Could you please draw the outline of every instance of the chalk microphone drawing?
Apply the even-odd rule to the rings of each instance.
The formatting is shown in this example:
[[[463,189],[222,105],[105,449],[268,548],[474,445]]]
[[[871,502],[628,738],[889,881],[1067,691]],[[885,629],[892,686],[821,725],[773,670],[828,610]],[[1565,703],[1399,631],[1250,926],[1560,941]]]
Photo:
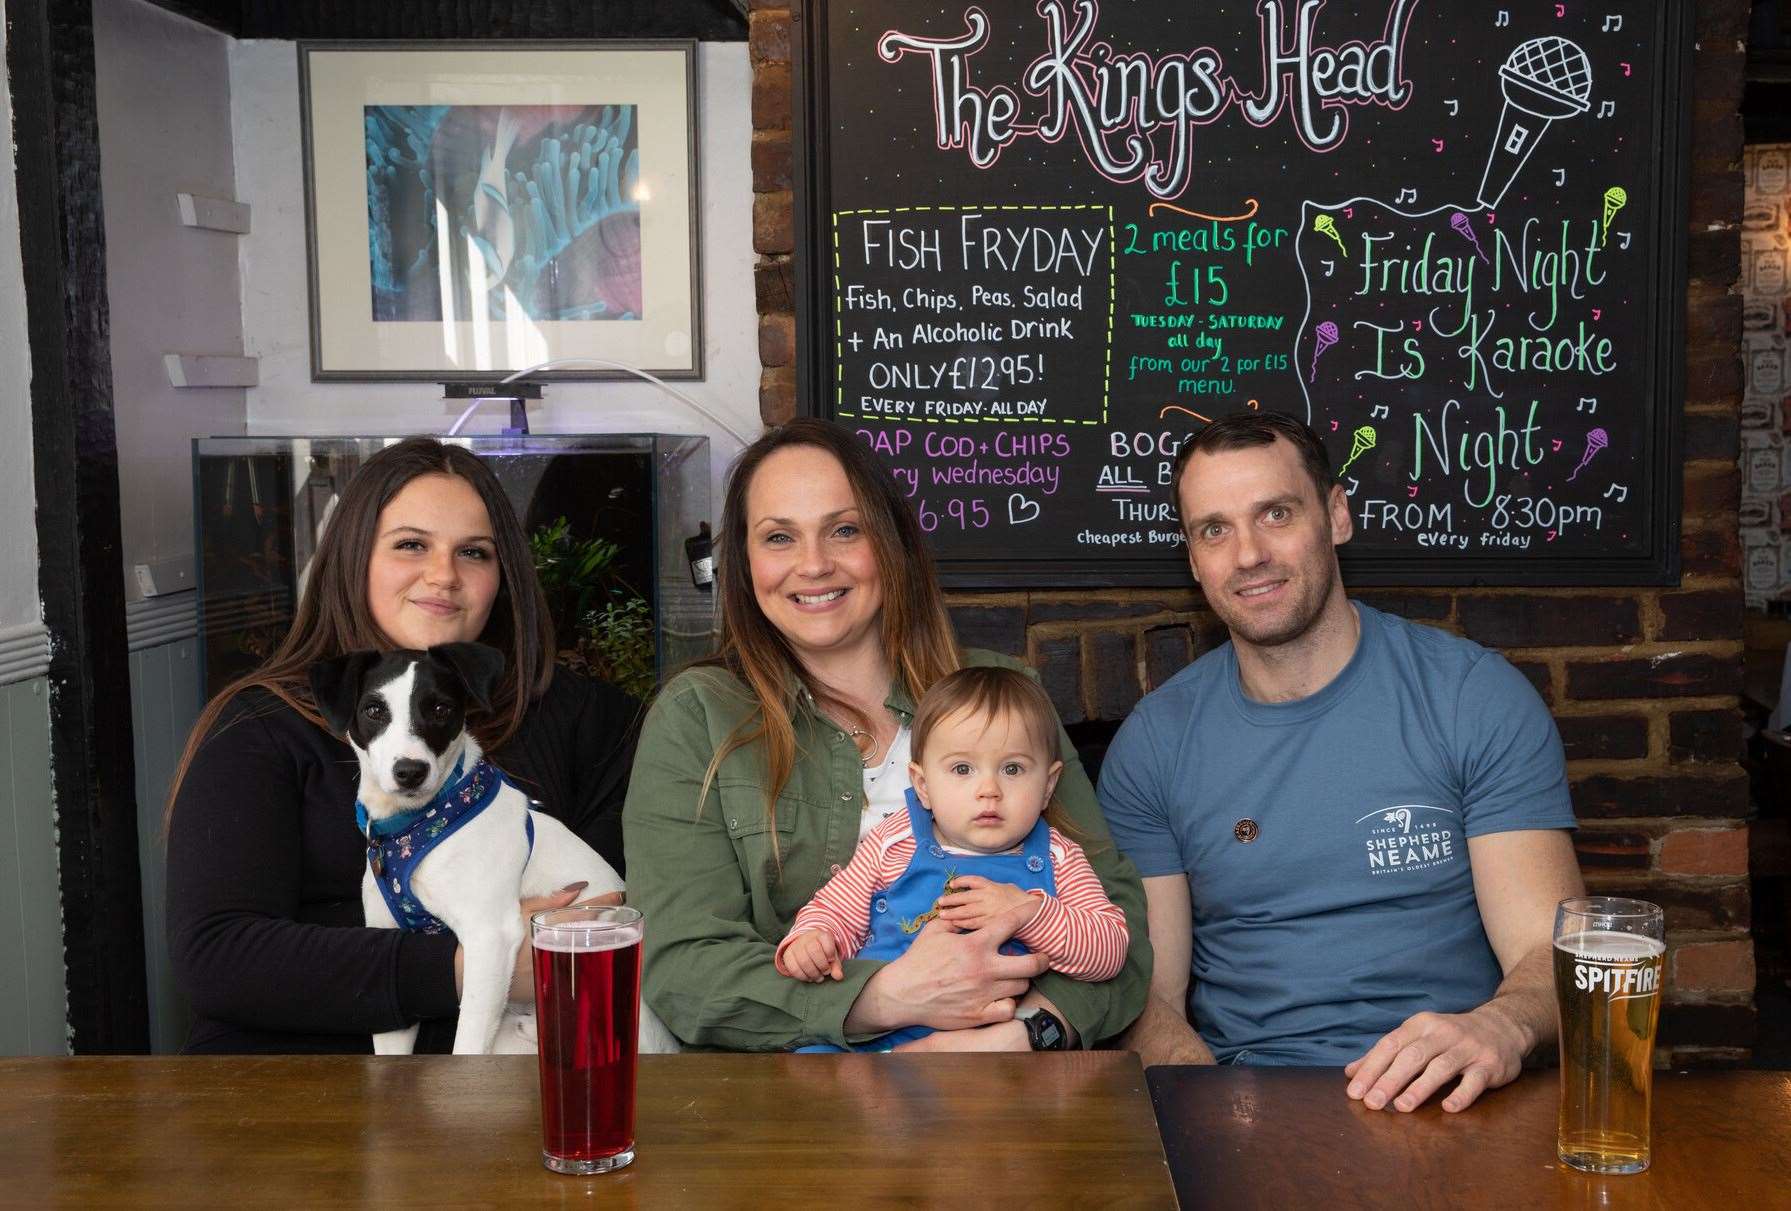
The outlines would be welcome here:
[[[1520,169],[1525,165],[1553,121],[1587,112],[1592,81],[1590,63],[1583,50],[1575,44],[1555,35],[1529,40],[1515,48],[1498,71],[1505,104],[1478,193],[1478,201],[1487,208],[1496,208]]]

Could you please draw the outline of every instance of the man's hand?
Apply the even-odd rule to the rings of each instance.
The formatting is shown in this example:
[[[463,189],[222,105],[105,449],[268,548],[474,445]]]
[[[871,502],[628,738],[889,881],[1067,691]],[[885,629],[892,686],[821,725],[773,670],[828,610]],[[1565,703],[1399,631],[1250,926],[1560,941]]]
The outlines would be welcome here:
[[[949,891],[937,901],[938,919],[955,928],[966,931],[982,929],[1001,914],[1015,910],[1022,905],[1031,905],[1035,913],[1042,908],[1042,899],[1012,884],[996,882],[981,876],[963,875],[955,878]],[[1030,918],[1021,927],[1030,923]]]
[[[1459,1112],[1473,1103],[1484,1090],[1504,1085],[1520,1074],[1522,1058],[1535,1042],[1518,1020],[1503,1011],[1496,1000],[1464,1014],[1418,1013],[1378,1041],[1367,1053],[1344,1068],[1348,1095],[1376,1111],[1390,1105],[1402,1112],[1414,1111],[1442,1086],[1459,1075],[1460,1084],[1442,1103],[1444,1111]]]
[[[829,976],[836,981],[844,979],[838,943],[832,934],[824,930],[805,930],[782,947],[775,958],[775,965],[780,974],[812,983],[823,983]]]

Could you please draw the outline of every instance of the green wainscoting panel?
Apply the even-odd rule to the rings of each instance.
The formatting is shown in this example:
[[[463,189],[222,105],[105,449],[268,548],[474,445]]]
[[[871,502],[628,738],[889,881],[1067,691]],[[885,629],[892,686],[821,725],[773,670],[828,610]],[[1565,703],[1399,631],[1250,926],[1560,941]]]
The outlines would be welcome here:
[[[139,858],[144,904],[144,933],[152,1050],[157,1053],[178,1052],[190,1024],[190,1010],[176,987],[170,966],[166,935],[166,872],[163,815],[168,787],[192,725],[202,706],[197,642],[191,637],[135,651],[131,654],[131,689],[139,828]]]
[[[61,1055],[67,1053],[66,994],[55,828],[51,789],[48,687],[42,676],[0,686],[0,1055]]]

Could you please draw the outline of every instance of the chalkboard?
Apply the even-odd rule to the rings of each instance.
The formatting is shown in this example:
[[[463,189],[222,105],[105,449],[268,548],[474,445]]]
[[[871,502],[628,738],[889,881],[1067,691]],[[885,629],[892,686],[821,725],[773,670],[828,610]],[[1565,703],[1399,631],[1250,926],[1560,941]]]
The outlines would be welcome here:
[[[1245,408],[1287,410],[1320,430],[1343,477],[1356,530],[1344,563],[1354,583],[1667,583],[1677,578],[1690,4],[1616,0],[1461,4],[1427,0],[1226,0],[1197,4],[1098,4],[1090,0],[851,0],[808,7],[798,82],[800,391],[807,407],[853,428],[891,463],[934,542],[949,584],[997,586],[1186,583],[1185,544],[1166,485],[1175,446],[1215,416]]]

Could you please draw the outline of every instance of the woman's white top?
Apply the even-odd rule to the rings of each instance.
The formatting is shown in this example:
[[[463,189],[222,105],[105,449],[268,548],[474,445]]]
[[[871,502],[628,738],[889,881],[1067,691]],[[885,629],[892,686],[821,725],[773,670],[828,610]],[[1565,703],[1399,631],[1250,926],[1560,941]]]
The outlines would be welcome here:
[[[879,763],[864,770],[863,776],[866,805],[861,817],[860,840],[887,817],[906,810],[905,795],[911,784],[908,768],[911,748],[911,729],[904,724],[891,743],[887,754]]]

